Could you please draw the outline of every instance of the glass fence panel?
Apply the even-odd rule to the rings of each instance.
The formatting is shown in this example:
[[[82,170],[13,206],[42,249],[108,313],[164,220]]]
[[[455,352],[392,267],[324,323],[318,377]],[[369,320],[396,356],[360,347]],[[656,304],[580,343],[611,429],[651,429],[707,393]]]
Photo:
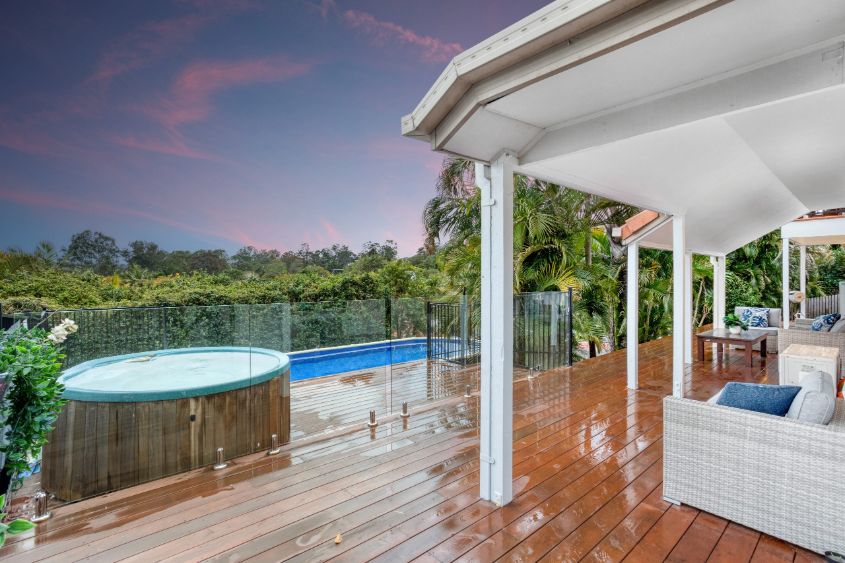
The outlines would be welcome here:
[[[69,317],[79,328],[63,345],[65,394],[67,401],[30,480],[61,500],[72,501],[218,463],[250,453],[275,449],[293,440],[331,432],[361,432],[374,411],[377,421],[409,411],[450,403],[477,413],[480,352],[480,304],[460,297],[452,301],[430,303],[420,299],[382,299],[341,302],[81,310],[29,315],[29,324],[51,329]],[[517,294],[514,299],[514,362],[517,378],[571,363],[571,307],[568,293]]]
[[[228,306],[62,311],[50,316],[47,325],[54,325],[64,318],[73,318],[80,328],[65,341],[66,367],[62,377],[66,402],[43,449],[39,472],[31,477],[40,480],[40,486],[60,501],[74,501],[210,465],[252,452],[267,440],[254,434],[248,424],[254,420],[255,391],[252,385],[249,306]]]
[[[390,412],[390,329],[389,300],[379,300],[315,303],[296,303],[291,305],[291,372],[290,397],[291,439],[345,429],[355,425],[361,426],[369,420],[370,411],[375,411],[377,418]]]

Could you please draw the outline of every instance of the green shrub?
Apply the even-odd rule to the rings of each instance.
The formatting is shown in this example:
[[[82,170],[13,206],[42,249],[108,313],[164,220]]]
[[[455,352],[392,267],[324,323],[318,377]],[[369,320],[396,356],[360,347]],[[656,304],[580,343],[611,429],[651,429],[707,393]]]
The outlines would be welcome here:
[[[19,486],[20,482],[15,476],[29,468],[29,456],[37,456],[65,402],[61,397],[63,385],[58,382],[63,356],[54,344],[48,340],[49,333],[42,329],[31,329],[4,333],[0,346],[0,373],[5,372],[10,387],[4,406],[4,418],[10,426],[6,443],[1,450],[6,453],[5,472],[15,480],[12,487]]]

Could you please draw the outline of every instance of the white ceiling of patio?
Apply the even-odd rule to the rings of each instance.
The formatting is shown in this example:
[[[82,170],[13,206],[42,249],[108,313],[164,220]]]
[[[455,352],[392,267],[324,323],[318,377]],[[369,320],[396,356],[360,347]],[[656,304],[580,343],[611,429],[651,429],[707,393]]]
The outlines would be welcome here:
[[[843,70],[843,46],[845,39],[845,0],[735,0],[686,21],[544,79],[530,83],[474,110],[445,136],[437,128],[438,148],[487,162],[505,147],[518,152],[521,172],[664,213],[686,215],[688,250],[719,255],[733,250],[811,210],[845,206],[845,74]],[[670,242],[668,226],[655,230],[649,237]]]

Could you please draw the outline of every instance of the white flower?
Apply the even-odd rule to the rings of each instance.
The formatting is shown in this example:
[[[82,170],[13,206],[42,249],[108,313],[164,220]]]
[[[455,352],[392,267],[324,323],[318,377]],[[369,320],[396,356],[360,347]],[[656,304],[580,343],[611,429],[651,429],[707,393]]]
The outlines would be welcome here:
[[[57,344],[63,343],[67,339],[68,333],[66,329],[62,325],[58,325],[51,330],[51,334],[48,335],[48,339]]]

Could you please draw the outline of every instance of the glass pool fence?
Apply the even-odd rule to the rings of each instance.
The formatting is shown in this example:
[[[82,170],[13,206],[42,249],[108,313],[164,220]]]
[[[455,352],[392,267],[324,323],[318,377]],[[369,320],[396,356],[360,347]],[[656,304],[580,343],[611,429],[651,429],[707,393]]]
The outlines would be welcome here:
[[[272,451],[290,441],[361,430],[374,413],[377,422],[398,416],[406,408],[415,414],[408,424],[424,424],[439,402],[468,395],[467,416],[477,416],[480,306],[461,299],[447,305],[409,298],[333,302],[66,310],[18,314],[3,319],[6,326],[15,322],[50,329],[69,317],[79,328],[63,345],[65,398],[67,402],[25,488],[42,488],[59,501],[74,501],[194,469],[226,464],[231,458]],[[514,363],[517,368],[548,369],[569,364],[571,343],[570,296],[565,293],[520,294],[514,298]],[[457,339],[462,347],[460,355],[441,353],[454,348]]]

